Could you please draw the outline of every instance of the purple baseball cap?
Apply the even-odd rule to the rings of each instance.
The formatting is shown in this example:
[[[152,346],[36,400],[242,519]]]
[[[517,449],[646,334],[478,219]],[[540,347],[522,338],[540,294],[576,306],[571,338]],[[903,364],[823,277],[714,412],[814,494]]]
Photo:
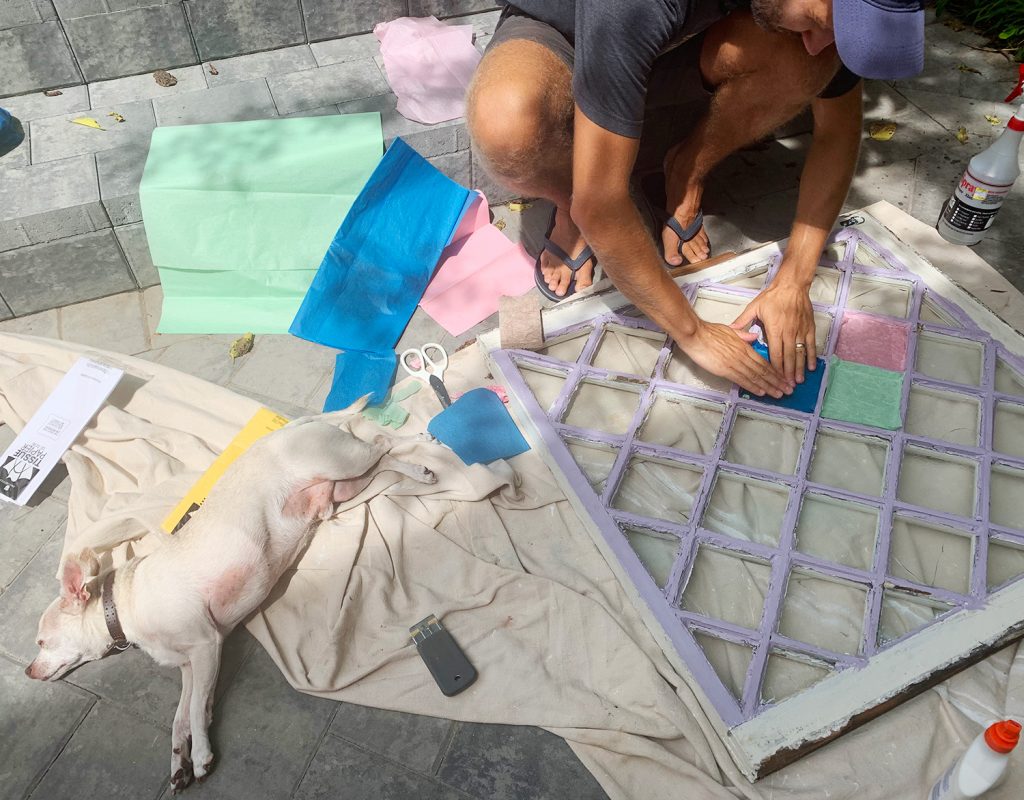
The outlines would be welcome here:
[[[924,61],[924,14],[920,0],[833,0],[833,25],[837,49],[844,64],[856,75],[866,78],[894,80],[914,76],[922,70]]]

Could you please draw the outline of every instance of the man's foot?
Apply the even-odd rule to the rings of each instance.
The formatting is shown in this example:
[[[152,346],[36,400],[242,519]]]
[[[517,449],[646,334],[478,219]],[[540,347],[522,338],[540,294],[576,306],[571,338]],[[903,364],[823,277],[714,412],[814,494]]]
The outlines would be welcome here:
[[[590,286],[593,282],[594,260],[589,260],[574,273],[554,254],[545,249],[540,256],[540,264],[543,278],[549,288],[559,297],[564,297],[572,279],[575,275],[575,287],[577,291]],[[572,221],[568,211],[561,208],[556,208],[553,227],[548,236],[552,243],[560,247],[573,258],[577,258],[587,245],[578,228]]]
[[[678,146],[669,152],[665,159],[666,193],[666,209],[678,222],[684,230],[690,227],[700,212],[704,185],[690,179],[687,158]],[[686,242],[682,242],[678,234],[666,226],[662,228],[662,237],[664,258],[671,266],[679,266],[685,261],[692,263],[706,259],[711,255],[710,242],[705,228],[702,224],[695,236]]]

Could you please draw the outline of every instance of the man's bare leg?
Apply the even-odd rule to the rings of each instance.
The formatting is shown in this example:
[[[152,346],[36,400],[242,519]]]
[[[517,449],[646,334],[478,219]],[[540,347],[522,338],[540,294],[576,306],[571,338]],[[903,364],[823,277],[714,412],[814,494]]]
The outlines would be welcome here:
[[[496,180],[521,196],[545,198],[556,205],[556,214],[551,239],[574,258],[584,249],[585,243],[569,215],[572,165],[572,132],[574,108],[571,71],[557,56],[544,46],[525,40],[511,40],[489,50],[478,68],[468,93],[467,120],[476,153]],[[567,289],[573,273],[546,250],[541,255],[541,267],[548,286],[561,296]],[[592,284],[594,263],[588,262],[576,272],[576,286],[581,289]]]
[[[728,155],[762,138],[797,115],[826,86],[838,67],[838,56],[831,46],[814,58],[807,53],[799,35],[786,32],[769,32],[759,27],[749,13],[735,12],[711,27],[706,34],[701,53],[700,68],[705,81],[716,89],[708,112],[685,140],[670,150],[665,159],[667,206],[684,228],[692,224],[701,206],[704,183],[711,169]],[[662,232],[665,259],[672,264],[700,261],[710,255],[709,239],[703,227],[694,238],[682,245],[682,257],[679,256],[679,237],[666,227]]]

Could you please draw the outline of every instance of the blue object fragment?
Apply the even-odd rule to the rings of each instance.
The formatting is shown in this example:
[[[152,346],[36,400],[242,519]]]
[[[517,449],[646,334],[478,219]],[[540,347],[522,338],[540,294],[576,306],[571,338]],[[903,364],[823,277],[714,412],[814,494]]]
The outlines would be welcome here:
[[[392,383],[397,365],[397,357],[394,351],[375,353],[351,350],[346,350],[337,355],[332,385],[322,411],[327,412],[344,409],[366,394],[370,394],[368,405],[377,405],[384,402]]]
[[[465,464],[487,464],[499,459],[513,457],[530,449],[511,416],[499,397],[489,389],[478,388],[465,393],[449,407],[434,417],[428,425],[428,432],[455,452]]]
[[[784,395],[779,400],[766,395],[761,397],[754,396],[747,392],[742,393],[745,398],[752,399],[771,405],[811,413],[815,411],[821,392],[825,361],[819,357],[816,361],[816,369],[812,371],[805,370],[803,383],[798,383],[791,395]],[[755,341],[752,346],[759,355],[766,360],[770,360],[767,345],[759,341]]]
[[[451,237],[472,197],[470,191],[446,177],[399,138],[393,142],[351,207],[334,238],[289,329],[297,337],[339,349],[372,352],[393,351],[433,273],[441,253]]]
[[[20,121],[3,108],[0,108],[0,157],[12,151],[20,145],[24,139],[24,131]]]

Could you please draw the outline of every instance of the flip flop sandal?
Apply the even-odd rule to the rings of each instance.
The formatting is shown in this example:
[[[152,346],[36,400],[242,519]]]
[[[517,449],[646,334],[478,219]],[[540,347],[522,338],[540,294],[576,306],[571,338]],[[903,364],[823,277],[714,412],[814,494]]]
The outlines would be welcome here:
[[[593,258],[595,269],[597,262],[594,252],[590,246],[586,245],[582,251],[574,258],[550,239],[555,223],[556,210],[552,215],[550,224],[543,240],[541,251],[538,255],[535,264],[535,283],[543,295],[549,299],[557,302],[567,299],[576,292],[576,284],[575,273]],[[541,266],[541,259],[544,251],[549,252],[561,261],[563,265],[569,268],[572,274],[566,293],[562,296],[557,295],[546,283]]]
[[[691,240],[698,234],[703,224],[704,218],[702,209],[698,209],[697,215],[691,223],[684,228],[676,218],[665,210],[664,173],[652,173],[644,177],[641,181],[641,191],[651,216],[660,228],[667,227],[680,238],[677,253],[682,256],[682,245]]]

